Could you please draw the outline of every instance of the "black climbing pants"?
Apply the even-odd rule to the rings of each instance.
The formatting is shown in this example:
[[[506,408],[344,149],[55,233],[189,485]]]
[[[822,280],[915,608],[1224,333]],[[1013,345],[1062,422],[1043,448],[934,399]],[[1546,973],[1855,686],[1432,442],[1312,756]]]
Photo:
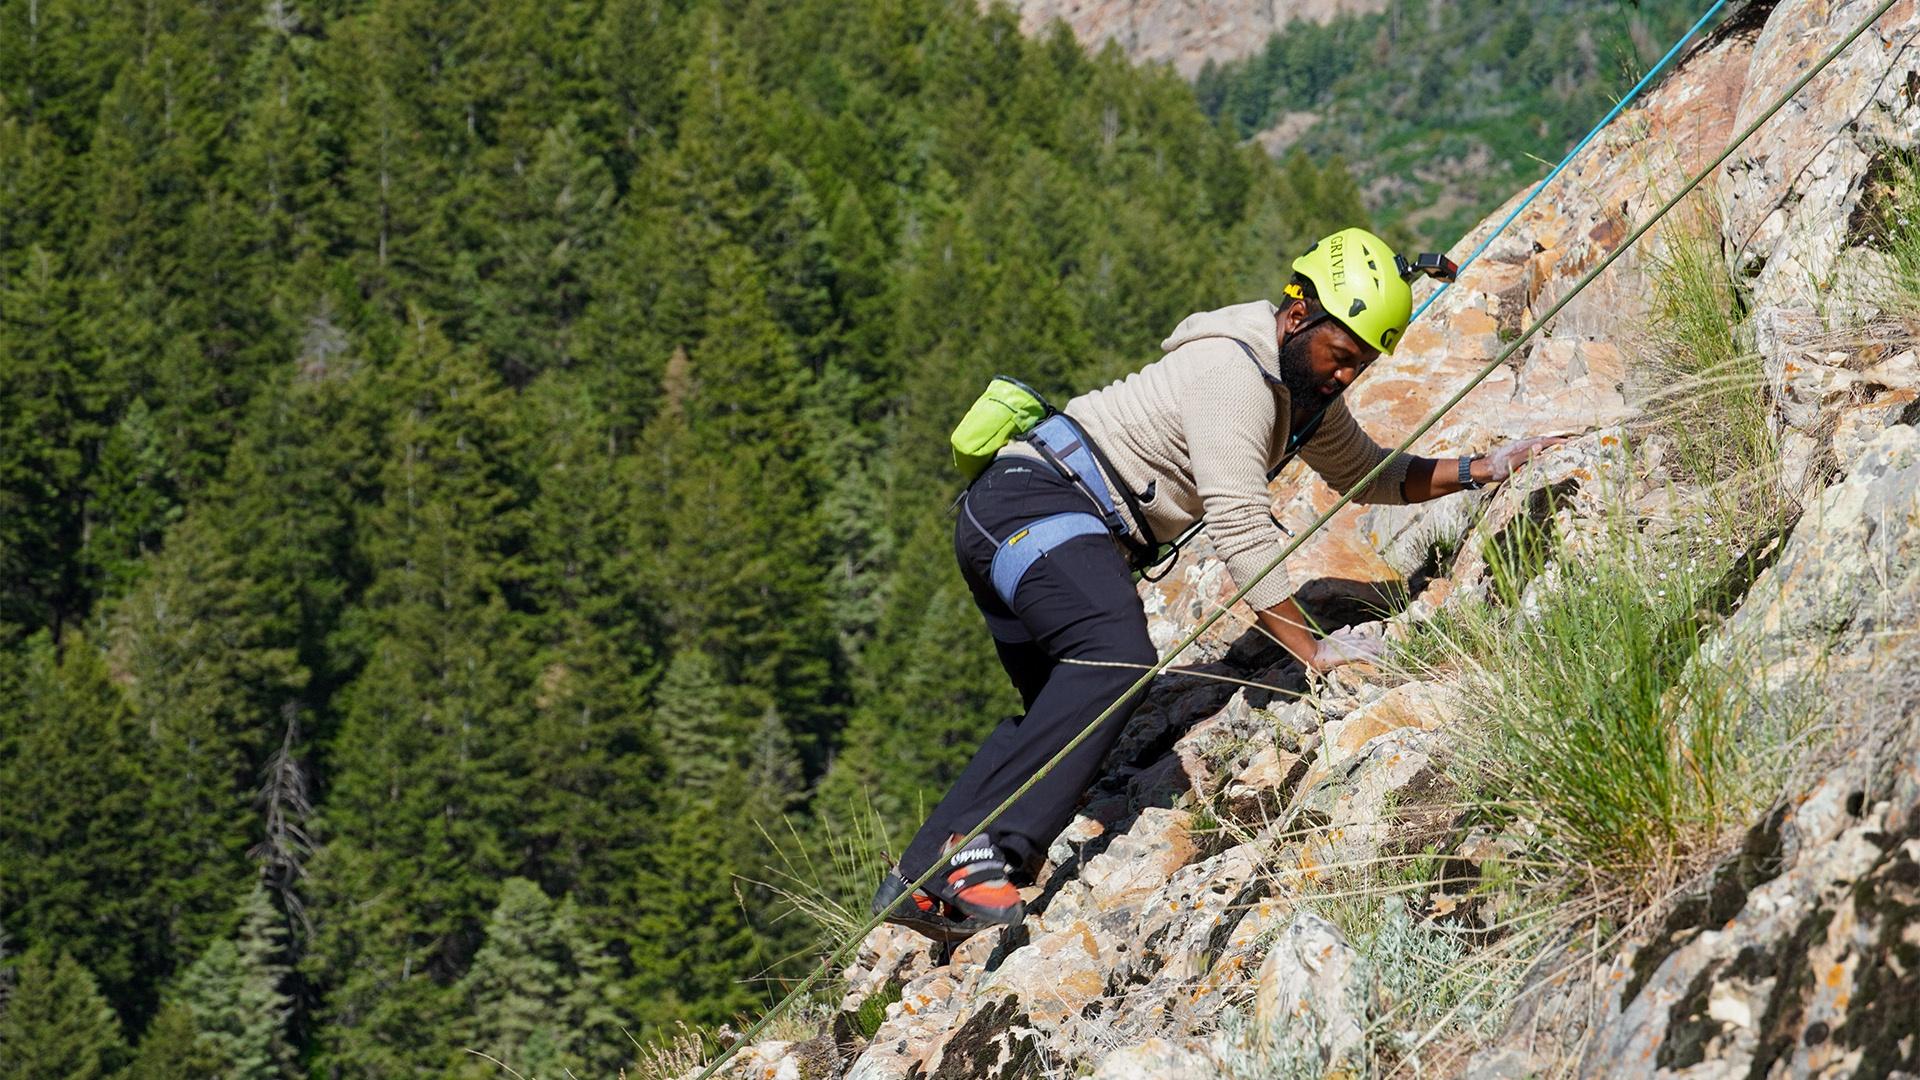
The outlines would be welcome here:
[[[972,485],[957,516],[955,547],[961,571],[994,637],[999,659],[1025,704],[1026,715],[1004,719],[987,738],[908,846],[900,865],[911,881],[938,861],[948,836],[969,832],[1137,680],[1157,658],[1128,564],[1109,535],[1086,535],[1069,540],[1037,560],[1026,572],[1008,606],[993,590],[989,569],[999,541],[1040,519],[1059,513],[1093,511],[1090,499],[1042,462],[1003,458],[991,464]],[[1017,872],[1036,873],[1052,840],[1066,825],[1140,697],[1135,695],[988,828],[987,834]]]

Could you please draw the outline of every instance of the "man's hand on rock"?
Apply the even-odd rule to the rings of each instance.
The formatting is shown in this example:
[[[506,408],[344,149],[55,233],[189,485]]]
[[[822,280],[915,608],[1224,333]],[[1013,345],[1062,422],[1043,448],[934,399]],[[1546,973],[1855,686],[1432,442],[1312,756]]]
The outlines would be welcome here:
[[[1328,634],[1317,642],[1310,666],[1314,671],[1323,673],[1341,665],[1359,662],[1377,662],[1385,653],[1388,643],[1382,638],[1353,627],[1343,627]]]
[[[1561,436],[1543,436],[1525,439],[1495,447],[1483,456],[1488,468],[1488,474],[1482,482],[1490,485],[1504,482],[1521,466],[1543,451],[1566,442],[1568,438]]]

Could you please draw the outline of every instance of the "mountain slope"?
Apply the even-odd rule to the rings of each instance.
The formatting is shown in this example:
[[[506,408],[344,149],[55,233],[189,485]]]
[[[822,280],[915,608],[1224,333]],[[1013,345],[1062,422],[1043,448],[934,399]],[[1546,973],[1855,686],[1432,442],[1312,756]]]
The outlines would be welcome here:
[[[1192,78],[1205,64],[1236,60],[1261,50],[1269,36],[1296,22],[1324,23],[1343,15],[1383,10],[1390,0],[1306,0],[1294,4],[1273,0],[1012,0],[1010,6],[1018,13],[1023,33],[1041,33],[1058,21],[1092,52],[1112,41],[1134,62],[1171,64],[1183,77]]]
[[[903,930],[876,930],[844,977],[839,1019],[804,1050],[817,1074],[855,1078],[1052,1076],[1230,1078],[1278,1075],[1722,1075],[1787,1067],[1797,1074],[1882,1075],[1920,1065],[1912,941],[1920,916],[1912,886],[1920,843],[1920,430],[1920,304],[1920,173],[1914,169],[1920,12],[1906,6],[1864,37],[1713,179],[1713,205],[1675,218],[1567,309],[1556,324],[1415,447],[1447,455],[1552,426],[1581,434],[1492,495],[1344,513],[1288,566],[1326,616],[1349,615],[1359,582],[1421,582],[1385,631],[1429,663],[1398,672],[1345,669],[1296,702],[1298,671],[1252,639],[1216,632],[1183,661],[1199,671],[1159,679],[1108,761],[1108,775],[1059,842],[1024,927],[973,939],[946,961]],[[1756,33],[1719,40],[1626,117],[1353,391],[1356,415],[1381,436],[1405,429],[1495,353],[1872,5],[1780,3]],[[1660,669],[1641,752],[1670,769],[1602,790],[1620,754],[1572,771],[1497,738],[1510,721],[1488,684],[1514,656],[1448,654],[1444,644],[1480,627],[1489,648],[1544,638],[1580,596],[1618,597],[1568,650],[1604,651],[1603,631],[1638,607],[1654,616],[1643,669]],[[1145,595],[1157,642],[1172,641],[1231,586],[1204,553]],[[1601,737],[1638,666],[1600,672],[1587,705],[1545,714],[1538,738]],[[1659,378],[1709,348],[1685,341],[1690,311],[1753,376],[1732,381],[1728,367],[1676,385]],[[1731,410],[1760,408],[1763,453],[1724,474]],[[1282,476],[1278,515],[1297,527],[1332,496],[1305,476]],[[1613,805],[1646,807],[1622,823],[1652,826],[1642,862],[1622,830],[1578,831]],[[798,1070],[795,1043],[750,1047],[736,1076]],[[1674,784],[1668,819],[1643,798],[1662,774]],[[1697,306],[1674,289],[1687,274],[1710,287]],[[1555,809],[1551,775],[1583,785]],[[1530,759],[1538,776],[1497,771]]]

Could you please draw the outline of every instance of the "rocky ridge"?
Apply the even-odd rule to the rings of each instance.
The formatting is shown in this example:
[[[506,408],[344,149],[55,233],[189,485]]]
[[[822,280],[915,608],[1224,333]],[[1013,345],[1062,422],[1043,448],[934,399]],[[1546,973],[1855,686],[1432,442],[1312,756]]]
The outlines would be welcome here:
[[[1011,0],[1024,34],[1035,35],[1057,21],[1066,25],[1083,45],[1094,51],[1113,41],[1135,62],[1171,64],[1182,77],[1192,79],[1208,61],[1229,62],[1264,49],[1270,36],[1295,20],[1325,23],[1340,15],[1373,13],[1385,9],[1386,0],[1303,0],[1291,4],[1269,0]]]
[[[1886,162],[1920,133],[1920,2],[1893,8],[1712,181],[1721,246],[1743,271],[1782,450],[1781,482],[1803,511],[1703,655],[1726,658],[1737,644],[1765,643],[1775,677],[1841,703],[1850,730],[1703,880],[1598,955],[1572,948],[1536,963],[1511,1009],[1476,1017],[1474,993],[1461,990],[1454,1015],[1471,1035],[1431,1044],[1396,1020],[1407,977],[1366,955],[1329,919],[1349,870],[1440,852],[1448,879],[1472,880],[1513,841],[1455,818],[1445,761],[1467,717],[1449,685],[1345,668],[1308,691],[1297,668],[1244,632],[1251,613],[1235,612],[1157,683],[1111,755],[1106,775],[1053,849],[1024,926],[975,938],[945,956],[898,928],[876,930],[845,973],[841,1010],[816,1040],[747,1047],[730,1076],[948,1080],[1052,1076],[1219,1078],[1371,1074],[1385,1048],[1440,1075],[1883,1076],[1920,1069],[1920,656],[1920,372],[1910,340],[1852,332],[1879,319],[1848,287],[1886,273],[1861,212]],[[1653,522],[1675,494],[1655,437],[1623,438],[1636,413],[1627,387],[1659,247],[1629,255],[1414,448],[1443,456],[1550,429],[1577,436],[1498,491],[1415,507],[1348,508],[1288,565],[1308,605],[1337,625],[1378,604],[1401,608],[1382,628],[1391,638],[1446,605],[1477,603],[1487,584],[1482,542],[1542,508],[1573,530],[1625,499]],[[1411,427],[1610,249],[1872,5],[1793,0],[1758,6],[1615,124],[1549,196],[1531,208],[1350,394],[1358,417],[1382,438]],[[1462,891],[1440,886],[1410,895],[1387,934],[1446,963],[1491,937],[1497,918]],[[1233,588],[1218,561],[1201,552],[1144,594],[1156,643],[1167,648]],[[1335,498],[1308,474],[1278,480],[1276,515],[1296,531]],[[1459,245],[1470,251],[1506,208]],[[854,1018],[885,1005],[868,1032]]]

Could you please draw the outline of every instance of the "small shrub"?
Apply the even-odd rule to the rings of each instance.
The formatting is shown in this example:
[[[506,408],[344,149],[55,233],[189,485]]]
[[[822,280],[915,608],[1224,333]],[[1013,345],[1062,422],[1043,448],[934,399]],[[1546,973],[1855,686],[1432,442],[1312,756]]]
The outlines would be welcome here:
[[[889,1006],[901,1000],[903,987],[899,984],[889,983],[886,987],[864,999],[860,1004],[854,1018],[855,1028],[863,1039],[872,1039],[886,1018],[886,1011]]]

